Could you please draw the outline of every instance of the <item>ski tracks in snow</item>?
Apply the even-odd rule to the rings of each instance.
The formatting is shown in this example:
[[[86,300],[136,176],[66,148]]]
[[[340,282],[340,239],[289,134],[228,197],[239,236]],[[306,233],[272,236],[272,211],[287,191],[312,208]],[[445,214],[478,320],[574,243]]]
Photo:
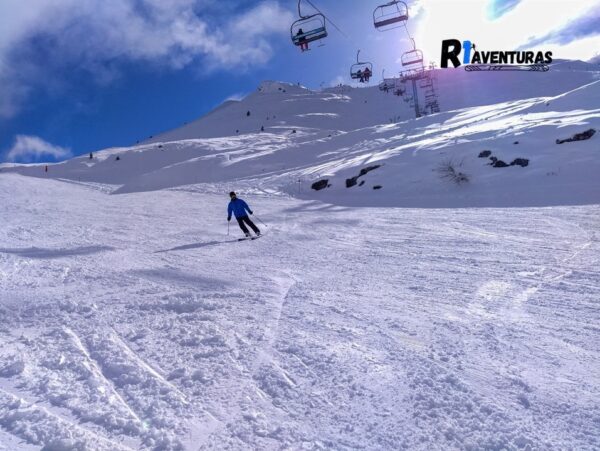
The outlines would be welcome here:
[[[277,288],[274,301],[270,306],[269,310],[271,318],[265,320],[265,329],[263,333],[263,337],[264,347],[260,348],[257,356],[255,360],[255,365],[252,372],[255,373],[259,366],[272,360],[273,347],[279,332],[281,318],[285,305],[288,294],[297,281],[289,272],[285,272],[280,275],[274,276],[270,276],[274,284]]]
[[[34,258],[26,252],[0,253],[1,291],[0,364],[0,428],[30,445],[44,445],[67,438],[62,448],[131,449],[457,449],[598,448],[598,380],[589,376],[600,367],[598,343],[598,242],[591,233],[599,224],[597,207],[497,210],[441,210],[348,209],[266,195],[260,197],[262,216],[270,219],[270,233],[260,240],[203,248],[202,243],[220,240],[226,231],[211,231],[223,218],[222,197],[181,191],[115,196],[71,185],[67,188],[30,180],[2,207],[14,213],[25,198],[40,196],[42,187],[52,192],[44,221],[24,227],[21,221],[31,213],[6,214],[7,226],[0,231],[1,248],[75,249],[109,245],[113,250],[89,255],[72,253]],[[56,230],[70,230],[71,199],[78,209],[80,240]],[[94,200],[81,203],[82,192]]]

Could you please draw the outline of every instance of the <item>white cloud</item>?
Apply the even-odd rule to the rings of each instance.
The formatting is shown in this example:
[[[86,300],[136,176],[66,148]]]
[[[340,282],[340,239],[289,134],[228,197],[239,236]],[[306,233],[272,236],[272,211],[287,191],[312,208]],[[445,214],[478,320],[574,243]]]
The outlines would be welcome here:
[[[120,64],[129,61],[145,62],[179,69],[194,63],[201,74],[216,70],[238,70],[266,63],[274,53],[269,39],[274,34],[287,32],[292,15],[273,0],[258,3],[248,10],[237,14],[208,15],[203,12],[214,3],[210,0],[27,0],[1,0],[0,5],[0,86],[0,118],[15,114],[31,86],[62,84],[60,77],[55,75],[65,71],[87,71],[98,83],[109,83],[119,75]],[[37,54],[29,44],[36,37]],[[36,61],[41,47],[43,61]]]
[[[584,61],[590,60],[597,55],[600,48],[600,33],[594,35],[578,39],[565,44],[560,44],[552,43],[543,45],[545,49],[548,49],[553,52],[553,58],[565,58],[565,55],[568,55],[568,59],[578,59]]]
[[[67,158],[72,155],[70,149],[54,145],[36,136],[21,135],[17,135],[13,147],[7,152],[6,159],[9,161],[15,161],[26,162],[35,161],[45,157],[50,157],[57,160]]]

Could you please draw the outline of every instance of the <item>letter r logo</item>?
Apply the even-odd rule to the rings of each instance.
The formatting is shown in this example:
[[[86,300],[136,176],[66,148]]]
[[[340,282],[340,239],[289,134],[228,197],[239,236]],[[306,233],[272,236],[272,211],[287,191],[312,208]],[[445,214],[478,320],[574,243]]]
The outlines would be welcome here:
[[[461,65],[460,61],[458,56],[459,56],[461,49],[461,41],[454,39],[451,39],[442,41],[441,64],[441,68],[447,68],[449,59],[455,68]]]

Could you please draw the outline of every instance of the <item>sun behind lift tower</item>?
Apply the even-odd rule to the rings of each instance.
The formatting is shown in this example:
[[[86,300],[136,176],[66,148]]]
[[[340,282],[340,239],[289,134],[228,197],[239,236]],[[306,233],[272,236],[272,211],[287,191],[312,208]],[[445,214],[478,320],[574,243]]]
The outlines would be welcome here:
[[[419,49],[413,48],[414,49],[404,53],[401,57],[401,62],[404,69],[400,75],[402,83],[411,83],[412,87],[412,98],[406,97],[407,91],[405,89],[405,100],[409,101],[412,108],[414,108],[416,117],[420,117],[424,115],[436,113],[440,111],[438,100],[435,88],[435,74],[434,70],[435,66],[432,63],[427,71],[424,65],[423,54]],[[419,89],[423,90],[423,107],[421,108]]]

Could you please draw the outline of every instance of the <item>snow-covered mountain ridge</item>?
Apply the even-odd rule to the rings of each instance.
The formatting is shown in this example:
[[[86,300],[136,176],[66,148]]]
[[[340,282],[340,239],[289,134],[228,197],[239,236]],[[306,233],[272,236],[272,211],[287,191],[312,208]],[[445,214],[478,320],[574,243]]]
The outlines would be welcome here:
[[[229,186],[253,186],[344,205],[441,207],[472,206],[527,206],[595,203],[600,201],[598,145],[599,135],[588,141],[557,145],[554,141],[591,128],[600,129],[600,74],[592,64],[562,60],[546,73],[470,73],[460,70],[437,70],[438,89],[443,112],[415,119],[413,109],[399,97],[381,92],[376,86],[362,89],[344,86],[317,91],[286,83],[266,82],[241,101],[230,101],[201,118],[178,129],[158,135],[139,145],[97,152],[93,160],[83,156],[52,166],[46,175],[39,166],[4,168],[24,174],[114,185],[114,193],[146,191],[200,183],[223,183]],[[490,161],[477,158],[483,150],[491,150],[492,156],[509,163],[519,158],[529,160],[528,167],[491,168]],[[439,175],[438,168],[449,164],[468,177],[468,182],[455,187]],[[357,174],[366,165],[375,163],[383,166],[362,178],[363,185],[346,189],[345,180]],[[313,182],[326,178],[330,187],[318,192],[309,189]],[[380,192],[373,192],[372,186],[382,186]]]

